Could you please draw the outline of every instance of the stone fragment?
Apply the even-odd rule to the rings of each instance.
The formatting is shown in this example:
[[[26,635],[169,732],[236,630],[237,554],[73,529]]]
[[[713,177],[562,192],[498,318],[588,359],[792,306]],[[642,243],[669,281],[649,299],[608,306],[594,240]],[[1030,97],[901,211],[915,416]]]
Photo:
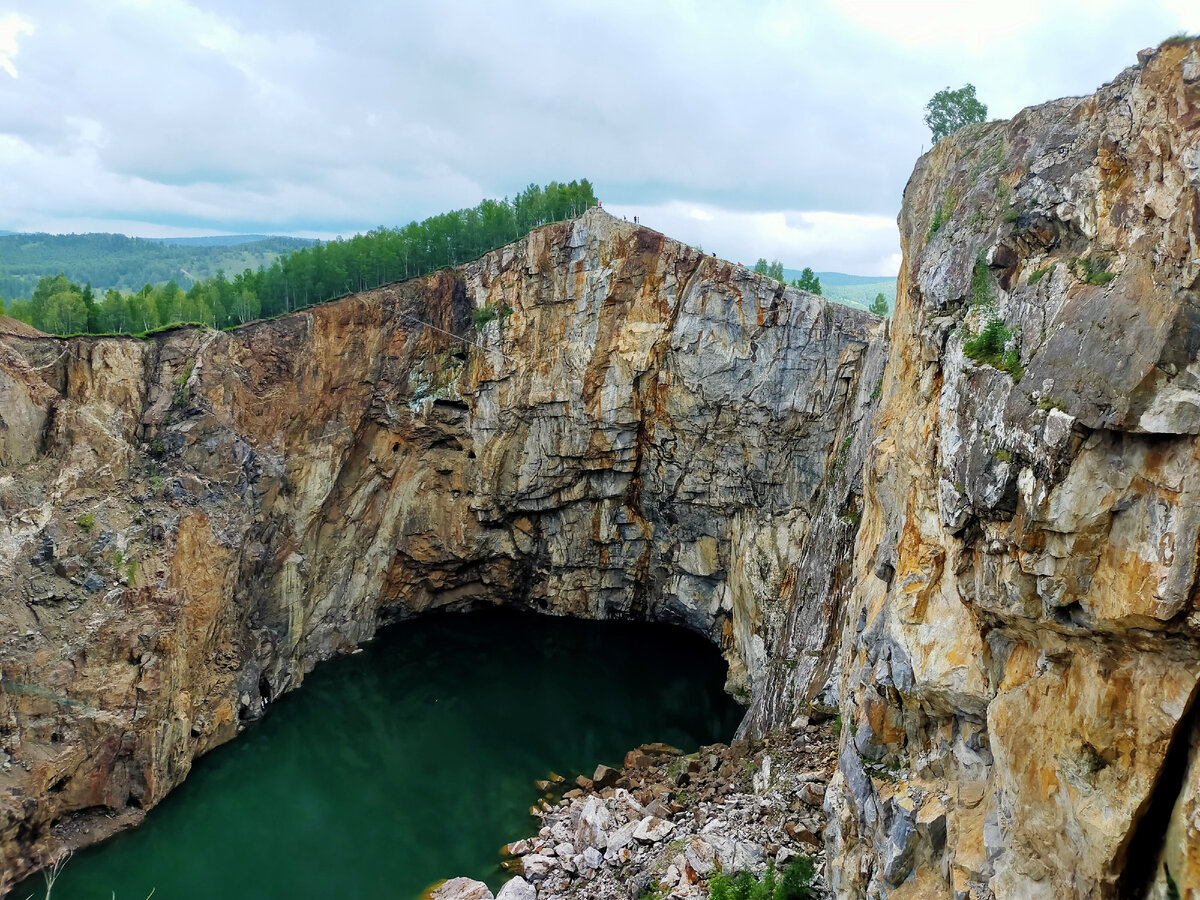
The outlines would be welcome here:
[[[463,877],[457,877],[445,881],[430,893],[430,900],[494,900],[494,895],[484,883]]]
[[[505,884],[496,895],[495,900],[537,900],[536,889],[522,877],[518,875]]]
[[[614,787],[621,773],[617,770],[602,764],[597,766],[592,778],[592,782],[596,788]]]
[[[634,838],[634,833],[642,821],[639,817],[619,827],[609,834],[607,840],[605,854],[607,858],[612,859],[623,848],[627,847]]]
[[[707,876],[715,869],[715,851],[709,842],[696,835],[689,841],[685,849],[685,859],[695,872],[702,876]]]
[[[806,782],[800,786],[797,796],[800,801],[809,806],[820,807],[823,803],[826,789],[824,785],[817,782]]]
[[[526,880],[536,883],[543,881],[554,868],[554,858],[538,854],[529,854],[521,858],[523,870],[523,876]]]
[[[674,823],[655,816],[649,816],[639,822],[633,832],[633,837],[638,840],[647,843],[660,841],[667,837],[674,829]]]
[[[612,816],[606,804],[593,797],[587,800],[580,815],[574,838],[575,847],[581,852],[587,847],[593,847],[603,852],[608,845],[608,830],[612,822]]]

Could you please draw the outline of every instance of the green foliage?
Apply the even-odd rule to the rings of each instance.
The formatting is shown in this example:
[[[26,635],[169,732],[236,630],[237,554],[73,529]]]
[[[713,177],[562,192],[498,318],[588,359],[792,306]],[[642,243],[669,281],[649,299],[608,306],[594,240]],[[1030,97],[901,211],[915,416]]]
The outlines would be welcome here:
[[[1106,262],[1102,260],[1097,261],[1090,258],[1074,258],[1069,265],[1069,268],[1076,277],[1090,285],[1106,285],[1116,278],[1116,274],[1108,271]]]
[[[668,895],[669,891],[659,883],[658,879],[654,879],[639,893],[638,900],[663,900]]]
[[[1023,375],[1018,352],[1015,348],[1005,351],[1006,344],[1015,336],[1015,330],[1006,327],[1002,318],[994,314],[979,334],[969,337],[964,343],[964,354],[977,362],[989,365],[1008,373],[1018,382]]]
[[[126,562],[125,569],[126,578],[130,586],[133,586],[136,580],[138,572],[138,565],[137,560],[131,558]]]
[[[0,293],[13,298],[28,298],[44,273],[62,272],[70,281],[95,285],[99,293],[109,289],[128,292],[135,291],[144,283],[162,284],[174,278],[187,289],[198,279],[210,277],[220,269],[236,271],[270,264],[280,256],[313,244],[312,240],[286,237],[266,238],[233,246],[177,246],[169,243],[115,234],[19,234],[0,236]]]
[[[758,274],[765,275],[779,281],[784,281],[784,269],[782,264],[778,259],[770,263],[764,258],[759,258],[753,267],[753,271]]]
[[[957,205],[957,201],[952,192],[950,192],[943,198],[943,202],[936,208],[927,231],[926,238],[927,241],[932,238],[953,213]]]
[[[85,513],[78,518],[77,523],[80,527],[90,532],[95,525],[95,516],[91,513]]]
[[[763,876],[757,879],[750,871],[742,871],[731,877],[724,873],[713,874],[708,884],[711,900],[809,900],[812,896],[811,884],[815,876],[815,866],[810,856],[802,855],[792,861],[778,879],[773,865],[769,865]]]
[[[480,329],[492,321],[500,320],[502,327],[505,320],[514,313],[513,309],[506,303],[502,304],[485,303],[485,305],[472,311],[471,318],[476,329]]]
[[[1200,34],[1190,34],[1185,31],[1180,31],[1165,39],[1158,47],[1162,48],[1185,45],[1194,41],[1200,40]]]
[[[1168,866],[1164,862],[1164,875],[1166,883],[1166,892],[1167,900],[1180,900],[1181,896],[1179,889],[1171,874]]]
[[[195,364],[195,360],[189,360],[183,371],[176,380],[176,388],[172,400],[172,406],[183,406],[187,400],[187,383],[193,373]]]
[[[985,122],[988,108],[977,100],[974,86],[968,83],[958,90],[952,90],[948,87],[936,93],[925,106],[924,122],[930,128],[934,144],[965,125]]]
[[[801,272],[800,277],[791,282],[792,286],[819,296],[822,294],[822,288],[820,280],[810,267],[805,267]],[[779,276],[782,277],[782,271]]]
[[[870,312],[882,317],[886,317],[889,312],[889,308],[887,300],[884,294],[880,291],[876,296],[869,309]]]
[[[1054,263],[1040,268],[1031,273],[1028,279],[1028,284],[1031,286],[1036,285],[1045,275],[1052,273],[1055,267]]]
[[[984,258],[981,254],[976,260],[972,273],[970,288],[970,304],[974,307],[994,308],[996,298],[992,285],[991,273]]]
[[[1044,411],[1055,409],[1062,411],[1067,411],[1067,406],[1066,402],[1062,397],[1056,396],[1046,396],[1038,400],[1037,405],[1037,409]]]
[[[116,284],[89,308],[90,288],[81,288],[62,274],[41,279],[29,300],[9,302],[8,314],[44,331],[63,335],[82,332],[150,335],[161,329],[192,323],[224,329],[283,314],[332,299],[459,264],[515,240],[540,225],[576,216],[597,204],[592,185],[586,180],[529,186],[512,200],[484,200],[476,207],[449,212],[393,229],[379,227],[369,233],[295,249],[288,255],[277,255],[229,278],[219,265],[212,276],[194,282],[173,268],[162,273],[166,284],[147,284],[135,291],[127,283]],[[93,283],[108,284],[105,278],[88,275]],[[0,281],[0,293],[14,294]],[[89,236],[131,241],[120,236]]]
[[[773,900],[809,900],[812,896],[811,884],[816,874],[814,860],[806,855],[801,855],[792,861],[785,869],[775,892]]]

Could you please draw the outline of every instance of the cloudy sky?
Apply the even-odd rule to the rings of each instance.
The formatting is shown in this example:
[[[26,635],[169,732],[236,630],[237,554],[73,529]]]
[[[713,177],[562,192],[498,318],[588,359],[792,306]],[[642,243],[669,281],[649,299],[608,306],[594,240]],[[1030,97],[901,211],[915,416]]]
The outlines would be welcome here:
[[[899,263],[895,218],[912,162],[930,144],[922,107],[937,89],[972,82],[995,119],[1056,96],[1089,93],[1135,60],[1136,51],[1181,30],[1200,31],[1198,0],[1075,0],[982,2],[657,0],[486,0],[0,0],[0,230],[57,232],[114,231],[146,236],[258,232],[328,237],[407,221],[517,192],[528,183],[590,177],[605,206],[730,259],[780,258],[789,267],[891,275]]]

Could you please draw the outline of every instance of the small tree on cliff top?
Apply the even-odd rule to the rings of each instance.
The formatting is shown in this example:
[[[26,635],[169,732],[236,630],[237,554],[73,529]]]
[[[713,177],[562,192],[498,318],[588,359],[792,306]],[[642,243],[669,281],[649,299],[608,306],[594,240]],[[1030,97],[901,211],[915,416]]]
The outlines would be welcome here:
[[[952,90],[948,87],[936,93],[926,105],[924,121],[931,131],[934,144],[965,125],[985,122],[988,107],[977,100],[974,86],[968,83],[958,90]]]

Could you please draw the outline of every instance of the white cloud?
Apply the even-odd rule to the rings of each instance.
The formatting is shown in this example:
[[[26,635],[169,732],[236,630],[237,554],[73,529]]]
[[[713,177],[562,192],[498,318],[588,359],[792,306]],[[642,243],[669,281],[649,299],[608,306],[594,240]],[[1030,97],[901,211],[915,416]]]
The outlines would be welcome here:
[[[733,4],[717,0],[578,0],[495,0],[446,4],[436,0],[349,0],[339,5],[304,0],[78,0],[69,4],[7,0],[14,12],[0,19],[0,67],[13,76],[20,37],[20,81],[0,76],[0,184],[5,185],[0,230],[142,222],[142,234],[169,227],[227,232],[342,233],[419,218],[554,179],[589,177],[609,207],[622,205],[730,257],[780,256],[786,263],[877,274],[893,269],[898,244],[894,220],[913,161],[929,142],[920,116],[933,92],[970,81],[996,117],[1057,96],[1090,92],[1133,61],[1137,50],[1181,29],[1200,30],[1195,0],[1066,0],[1061,4],[835,0]]]
[[[0,18],[0,68],[15,80],[19,75],[14,61],[19,52],[18,35],[33,33],[33,26],[29,21],[14,13],[8,13]]]
[[[856,274],[892,276],[899,271],[900,255],[896,252],[897,240],[895,219],[890,217],[815,211],[779,211],[759,212],[733,211],[712,207],[700,208],[680,201],[645,207],[619,204],[606,206],[613,214],[632,220],[636,214],[642,224],[729,260],[751,265],[760,257],[770,260],[779,259],[786,268],[799,269],[807,266],[819,271],[838,271]]]

